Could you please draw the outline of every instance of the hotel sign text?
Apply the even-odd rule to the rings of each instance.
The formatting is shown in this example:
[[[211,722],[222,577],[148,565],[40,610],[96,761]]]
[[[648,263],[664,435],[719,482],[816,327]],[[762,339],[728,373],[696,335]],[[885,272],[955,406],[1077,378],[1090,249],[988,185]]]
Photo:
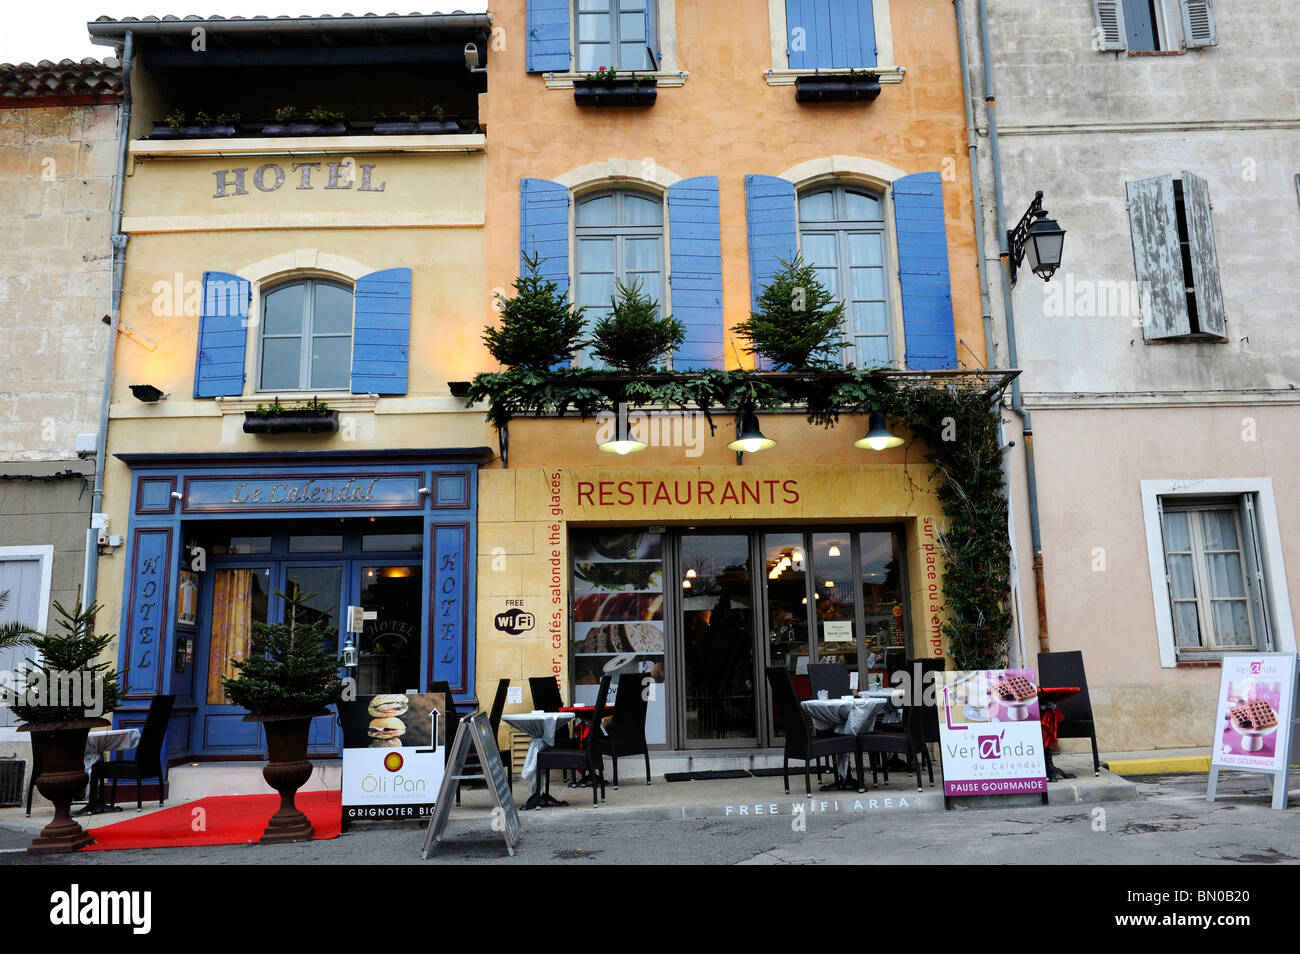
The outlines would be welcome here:
[[[376,163],[357,163],[349,158],[340,161],[320,162],[291,162],[287,169],[280,163],[265,163],[255,167],[249,166],[214,170],[215,186],[214,198],[250,195],[249,184],[255,191],[265,193],[277,191],[288,184],[297,191],[316,189],[318,185],[325,190],[354,190],[360,192],[385,192],[386,181],[375,182]]]

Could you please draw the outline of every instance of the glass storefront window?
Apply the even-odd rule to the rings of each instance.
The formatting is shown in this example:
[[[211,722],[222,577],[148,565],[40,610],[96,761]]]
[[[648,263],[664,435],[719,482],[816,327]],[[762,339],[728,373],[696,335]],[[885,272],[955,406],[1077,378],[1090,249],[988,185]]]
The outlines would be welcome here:
[[[333,534],[329,535],[290,535],[288,547],[290,553],[302,553],[325,552],[329,553],[342,552],[344,546],[342,534]]]
[[[792,673],[805,673],[809,654],[808,627],[807,561],[803,533],[781,533],[764,535],[764,559],[769,623],[768,628],[768,665],[784,667]]]
[[[243,569],[218,569],[214,571],[208,675],[206,697],[209,704],[223,704],[227,701],[221,677],[237,677],[237,671],[232,664],[247,657],[251,644],[253,623],[268,623],[270,567]]]
[[[377,619],[366,621],[358,642],[359,660],[356,676],[359,694],[402,693],[419,686],[421,593],[421,568],[417,566],[366,566],[362,571],[361,605],[367,610],[377,612]]]
[[[646,740],[652,744],[667,742],[667,705],[663,687],[665,680],[665,637],[663,534],[631,530],[576,530],[571,534],[573,617],[573,698],[576,704],[593,705],[601,676],[609,674],[615,687],[620,674],[639,671],[652,676],[655,682],[647,703]]]
[[[409,552],[422,552],[422,537],[420,533],[401,533],[397,534],[364,534],[361,538],[362,552],[388,552],[392,553]]]
[[[270,553],[272,549],[272,536],[231,536],[217,540],[212,545],[211,550],[212,554],[224,554],[237,555]]]
[[[754,644],[749,534],[682,536],[681,561],[684,576],[683,599],[684,678],[683,683],[687,740],[756,739],[756,689],[754,681]]]
[[[859,534],[860,569],[865,637],[865,651],[869,654],[880,654],[888,648],[902,649],[905,645],[905,625],[903,591],[898,540],[897,534],[891,531],[864,531]],[[884,669],[883,657],[870,669]]]
[[[818,663],[845,663],[853,670],[857,668],[857,640],[851,533],[814,533],[811,538],[812,561],[818,657]]]

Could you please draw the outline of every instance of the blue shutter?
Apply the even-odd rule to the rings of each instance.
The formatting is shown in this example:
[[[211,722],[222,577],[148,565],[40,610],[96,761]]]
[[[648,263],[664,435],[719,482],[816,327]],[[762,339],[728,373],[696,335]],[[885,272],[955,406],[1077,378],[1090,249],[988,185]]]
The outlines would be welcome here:
[[[528,72],[568,72],[570,65],[570,0],[526,0],[526,68]]]
[[[957,365],[955,336],[941,180],[938,172],[925,172],[904,177],[894,182],[892,191],[896,230],[904,323],[906,364],[909,370],[955,369]]]
[[[520,247],[521,251],[520,274],[524,274],[523,256],[536,253],[541,259],[541,275],[558,285],[561,293],[569,289],[569,196],[567,188],[553,181],[530,178],[521,179]]]
[[[670,249],[670,276],[673,316],[686,327],[686,339],[674,355],[674,371],[724,367],[719,181],[715,175],[682,180],[670,188],[668,194]]]
[[[780,260],[792,261],[799,252],[795,214],[795,189],[793,183],[777,177],[750,175],[745,177],[747,229],[751,292],[751,309],[756,309],[763,288],[781,267]],[[755,368],[763,368],[763,358],[754,354]]]
[[[646,42],[651,68],[656,70],[660,68],[661,56],[661,46],[659,34],[658,0],[646,0]]]
[[[787,45],[790,69],[862,68],[876,66],[876,44],[872,0],[786,0]],[[795,29],[801,30],[800,38],[804,49],[795,49]]]
[[[410,268],[394,268],[368,274],[357,280],[354,292],[354,321],[351,384],[351,393],[407,394],[408,378],[412,272]]]
[[[251,282],[232,274],[206,270],[203,274],[203,299],[201,308],[195,370],[194,397],[235,396],[242,395],[244,384],[247,329],[251,296]]]

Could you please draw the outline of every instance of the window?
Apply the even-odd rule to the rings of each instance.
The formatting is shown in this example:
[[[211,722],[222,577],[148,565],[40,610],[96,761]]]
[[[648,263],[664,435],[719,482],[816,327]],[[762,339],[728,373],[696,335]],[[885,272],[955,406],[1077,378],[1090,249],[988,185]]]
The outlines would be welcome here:
[[[1146,340],[1176,339],[1221,340],[1227,336],[1226,315],[1220,282],[1208,185],[1205,180],[1184,170],[1181,180],[1169,175],[1128,182],[1127,188],[1136,277],[1141,291],[1143,333]]]
[[[1213,502],[1180,502],[1175,498],[1161,498],[1161,524],[1169,597],[1172,604],[1175,646],[1180,654],[1220,650],[1257,650],[1265,647],[1252,578],[1258,581],[1258,569],[1251,571],[1257,552],[1257,542],[1247,538],[1242,499]]]
[[[1161,666],[1167,668],[1214,659],[1223,651],[1296,651],[1293,616],[1285,567],[1285,542],[1281,531],[1272,479],[1227,477],[1142,480],[1140,486],[1150,582]]]
[[[1100,51],[1127,51],[1131,53],[1156,52],[1174,52],[1217,45],[1217,36],[1211,0],[1093,0],[1097,40],[1095,46]]]
[[[885,226],[882,200],[864,189],[847,186],[837,186],[804,193],[798,199],[800,249],[805,261],[814,266],[822,283],[845,303],[844,362],[862,368],[889,366],[892,358],[890,309],[888,300],[885,260]]]
[[[346,286],[322,280],[305,280],[273,287],[262,296],[262,337],[259,370],[260,390],[267,391],[347,390],[350,382],[353,322],[353,293]]]
[[[656,66],[654,23],[657,0],[576,0],[577,72],[595,72],[601,67],[613,70],[654,70]]]
[[[639,284],[644,293],[659,301],[661,315],[664,309],[663,203],[659,197],[631,191],[607,191],[581,198],[576,205],[576,304],[587,307],[585,313],[589,328],[599,319],[610,314],[617,281],[629,287]],[[587,345],[576,358],[584,366],[598,366]]]

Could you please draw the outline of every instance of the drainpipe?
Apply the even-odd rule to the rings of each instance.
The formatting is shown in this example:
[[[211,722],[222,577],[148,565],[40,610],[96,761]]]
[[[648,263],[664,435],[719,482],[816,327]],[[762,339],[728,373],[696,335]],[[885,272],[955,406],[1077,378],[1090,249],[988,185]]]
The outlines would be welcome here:
[[[978,0],[978,13],[986,99],[986,106],[995,192],[995,205],[1002,271],[1002,286],[1009,364],[1014,368],[1019,366],[1015,329],[1012,289],[1010,278],[1010,254],[1001,169],[996,108],[996,94],[990,53],[991,47],[988,26],[987,0]],[[1012,382],[1012,409],[1022,421],[1025,444],[1025,461],[1039,634],[1040,651],[1050,651],[1044,580],[1044,568],[1031,417],[1023,403],[1018,376]]]
[[[978,274],[987,366],[991,368],[997,365],[987,267],[984,228],[982,191],[979,168],[977,131],[974,116],[965,21],[964,0],[954,0],[964,108],[968,143],[968,163],[970,168],[973,212],[976,241]],[[1008,662],[1013,667],[1020,665],[1024,654],[1023,610],[1013,549],[1011,580],[1016,636]],[[1010,540],[1015,541],[1014,514],[1010,498],[1010,473],[1004,453],[1003,471],[1008,489],[1008,535]],[[1000,446],[1006,444],[999,412],[998,436]]]
[[[100,412],[92,502],[92,513],[102,512],[109,410],[113,391],[115,359],[122,298],[126,250],[128,237],[122,230],[124,180],[129,146],[129,134],[132,110],[131,89],[131,69],[133,53],[133,32],[126,30],[121,55],[123,96],[119,122],[119,152],[113,193],[111,242],[112,246],[111,301],[109,334]],[[95,529],[90,529],[87,536],[84,606],[90,606],[97,600],[98,550]]]

